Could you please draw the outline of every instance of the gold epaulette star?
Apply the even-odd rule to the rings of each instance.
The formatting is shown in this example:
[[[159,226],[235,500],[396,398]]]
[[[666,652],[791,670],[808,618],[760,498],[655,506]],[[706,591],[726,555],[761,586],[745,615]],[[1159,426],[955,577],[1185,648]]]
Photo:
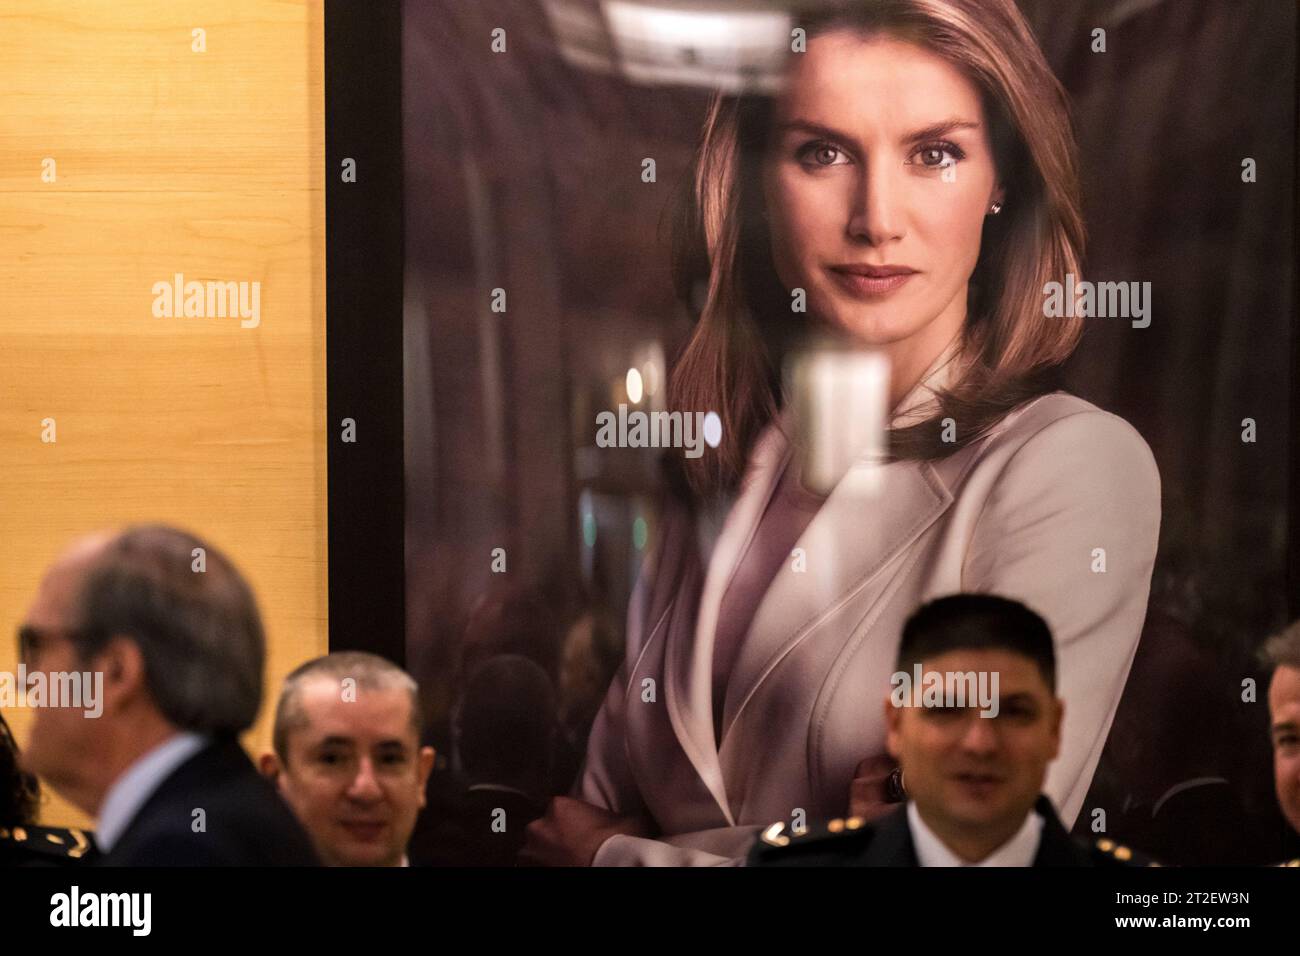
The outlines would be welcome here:
[[[1127,862],[1131,860],[1133,855],[1131,850],[1126,846],[1115,843],[1108,839],[1104,838],[1097,840],[1096,845],[1097,849],[1122,862]]]
[[[763,843],[776,847],[790,846],[791,842],[811,838],[829,838],[861,829],[866,824],[863,818],[854,816],[846,818],[834,818],[821,826],[792,829],[787,833],[785,823],[779,821],[770,825],[759,835]]]
[[[60,848],[67,857],[75,859],[82,857],[91,847],[90,839],[84,831],[74,828],[58,828],[34,826],[16,826],[11,829],[7,828],[0,828],[0,840],[26,845],[34,849],[40,848],[52,852],[54,847]]]

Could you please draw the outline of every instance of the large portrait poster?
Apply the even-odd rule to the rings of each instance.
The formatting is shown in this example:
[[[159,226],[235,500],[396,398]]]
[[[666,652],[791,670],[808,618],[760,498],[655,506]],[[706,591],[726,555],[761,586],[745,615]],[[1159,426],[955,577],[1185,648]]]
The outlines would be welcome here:
[[[954,589],[1014,591],[1053,625],[1066,704],[1062,777],[1047,777],[1063,820],[1078,838],[1110,837],[1171,864],[1266,863],[1295,853],[1275,797],[1262,643],[1296,617],[1295,4],[1270,0],[1060,0],[807,4],[625,0],[420,0],[403,5],[404,274],[407,663],[419,681],[437,762],[426,843],[439,861],[510,860],[555,796],[572,796],[649,821],[631,856],[683,865],[735,856],[726,831],[792,817],[845,817],[857,763],[883,751],[878,709],[889,687],[854,684],[892,661],[902,622],[919,603]],[[833,464],[825,487],[787,487],[763,455],[772,422],[794,423],[796,449],[854,439],[901,455],[853,505]],[[952,345],[989,366],[985,378],[950,370],[969,402],[940,406],[908,434],[891,417]],[[798,364],[827,338],[887,359],[883,378],[848,361]],[[942,43],[917,10],[938,6],[967,23]],[[481,810],[504,807],[508,841]],[[1013,432],[1025,446],[990,464]],[[754,505],[754,482],[778,489]]]

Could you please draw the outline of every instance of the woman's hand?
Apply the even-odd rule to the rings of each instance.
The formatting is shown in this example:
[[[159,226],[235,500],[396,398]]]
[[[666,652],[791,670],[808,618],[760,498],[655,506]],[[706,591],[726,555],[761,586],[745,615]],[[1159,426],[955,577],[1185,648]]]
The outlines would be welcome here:
[[[900,805],[888,800],[887,782],[890,775],[897,765],[895,759],[887,754],[879,754],[860,761],[850,785],[849,804],[849,815],[871,822],[889,813]]]
[[[590,866],[601,845],[611,836],[618,834],[638,836],[651,836],[653,832],[648,822],[639,817],[619,815],[581,800],[560,796],[553,799],[545,815],[527,826],[525,844],[519,855],[519,864],[533,866]]]

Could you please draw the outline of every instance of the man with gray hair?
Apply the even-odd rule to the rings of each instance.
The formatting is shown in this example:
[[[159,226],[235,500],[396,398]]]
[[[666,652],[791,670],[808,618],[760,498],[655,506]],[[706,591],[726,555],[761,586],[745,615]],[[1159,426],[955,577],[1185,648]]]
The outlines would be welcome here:
[[[420,745],[421,729],[417,684],[404,670],[377,655],[354,651],[333,653],[305,663],[286,678],[277,704],[273,736],[274,752],[261,756],[260,767],[307,829],[323,862],[336,866],[408,866],[407,848],[420,810],[425,804],[425,786],[434,762],[434,749]]]
[[[1300,619],[1266,642],[1262,654],[1265,662],[1274,668],[1268,692],[1271,737],[1274,755],[1275,790],[1281,811],[1293,830],[1300,834]],[[1300,860],[1294,860],[1286,865],[1300,866]]]
[[[68,706],[38,708],[23,764],[84,811],[99,818],[95,839],[106,865],[313,865],[317,862],[306,834],[245,754],[236,737],[253,723],[261,702],[264,631],[252,591],[223,553],[188,533],[158,524],[86,536],[69,547],[46,573],[19,633],[20,654],[29,674],[89,673],[102,680],[102,714]]]

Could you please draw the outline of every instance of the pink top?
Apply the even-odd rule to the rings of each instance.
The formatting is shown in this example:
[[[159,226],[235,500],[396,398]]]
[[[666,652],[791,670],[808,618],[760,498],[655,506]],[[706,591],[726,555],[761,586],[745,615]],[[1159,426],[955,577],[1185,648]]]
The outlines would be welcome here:
[[[741,557],[721,601],[713,648],[712,694],[715,744],[720,745],[723,709],[728,678],[760,603],[783,561],[790,559],[793,548],[826,499],[804,489],[798,480],[798,465],[792,456],[787,462],[776,488],[772,494],[751,540]]]

